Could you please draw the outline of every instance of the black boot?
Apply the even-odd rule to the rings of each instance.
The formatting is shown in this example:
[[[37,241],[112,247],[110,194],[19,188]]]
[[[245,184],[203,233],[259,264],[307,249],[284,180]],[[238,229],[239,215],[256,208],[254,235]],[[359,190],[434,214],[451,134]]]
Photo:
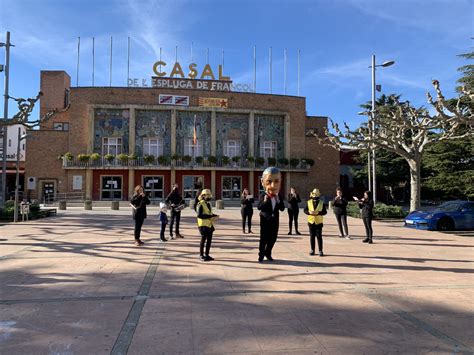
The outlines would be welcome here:
[[[361,242],[366,243],[368,243],[370,239],[367,237]]]
[[[371,237],[368,241],[368,244],[373,244],[372,238]]]

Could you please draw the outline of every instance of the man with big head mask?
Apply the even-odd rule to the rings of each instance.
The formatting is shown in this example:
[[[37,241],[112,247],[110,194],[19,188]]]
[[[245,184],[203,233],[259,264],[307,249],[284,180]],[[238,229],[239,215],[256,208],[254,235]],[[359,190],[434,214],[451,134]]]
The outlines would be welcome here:
[[[279,169],[272,167],[267,167],[262,174],[261,182],[265,192],[260,196],[259,201],[258,208],[260,211],[260,232],[259,255],[258,261],[262,262],[265,256],[269,261],[273,261],[272,254],[272,250],[277,238],[279,226],[279,211],[283,211],[285,207],[284,206],[283,198],[280,194],[281,176]]]
[[[307,202],[307,206],[305,207],[304,212],[308,217],[308,222],[310,238],[310,244],[311,248],[310,255],[315,255],[315,238],[317,238],[319,252],[319,256],[324,256],[323,251],[322,229],[323,227],[323,216],[327,214],[327,209],[323,202],[320,198],[320,193],[319,189],[315,188],[310,194],[310,198]]]
[[[184,204],[184,201],[179,193],[179,186],[175,183],[170,194],[169,194],[164,202],[170,205],[171,211],[171,215],[170,228],[169,230],[171,239],[176,239],[173,235],[173,226],[176,220],[176,226],[175,231],[176,237],[184,238],[179,231],[180,220],[181,214],[182,205]]]
[[[199,202],[197,208],[197,218],[198,228],[201,236],[200,247],[200,261],[213,261],[214,259],[209,255],[212,241],[213,233],[215,229],[214,224],[218,216],[212,212],[212,208],[210,202],[212,198],[212,193],[210,189],[203,189],[200,194],[198,198]]]

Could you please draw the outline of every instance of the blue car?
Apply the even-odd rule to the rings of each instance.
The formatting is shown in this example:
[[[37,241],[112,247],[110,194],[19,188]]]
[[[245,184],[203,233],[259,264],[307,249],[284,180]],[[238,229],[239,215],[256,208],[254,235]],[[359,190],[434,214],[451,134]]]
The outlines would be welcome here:
[[[458,230],[474,230],[474,202],[470,201],[465,201],[457,200],[443,203],[435,209],[431,211],[415,211],[410,213],[405,219],[405,226],[407,227],[421,229],[445,231]]]

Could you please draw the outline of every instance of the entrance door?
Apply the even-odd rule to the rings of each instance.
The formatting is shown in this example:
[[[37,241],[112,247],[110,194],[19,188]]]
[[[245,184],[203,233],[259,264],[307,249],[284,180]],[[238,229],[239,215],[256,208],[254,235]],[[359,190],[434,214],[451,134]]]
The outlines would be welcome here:
[[[240,177],[228,176],[224,176],[222,179],[222,199],[225,200],[239,200],[241,195],[242,178]]]
[[[42,182],[42,192],[43,194],[42,199],[44,202],[45,203],[50,203],[54,201],[55,189],[54,182]]]

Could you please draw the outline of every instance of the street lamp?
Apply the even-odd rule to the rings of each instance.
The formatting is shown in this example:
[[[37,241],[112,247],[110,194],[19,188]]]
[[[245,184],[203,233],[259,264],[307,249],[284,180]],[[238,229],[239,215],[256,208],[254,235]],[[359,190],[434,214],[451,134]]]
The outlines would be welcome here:
[[[372,55],[372,65],[368,68],[372,68],[372,100],[371,117],[371,121],[369,126],[371,139],[372,140],[374,139],[375,129],[375,100],[376,92],[375,69],[377,67],[387,67],[393,65],[396,61],[390,60],[378,65],[375,64],[375,55]],[[372,162],[372,191],[374,203],[377,201],[377,195],[376,172],[376,163],[375,146],[371,143],[371,149],[369,149],[368,162],[369,188],[370,190],[370,166]]]
[[[19,173],[20,155],[20,151],[21,141],[27,138],[28,134],[27,133],[21,134],[21,127],[19,127],[18,130],[18,140],[16,158],[16,173],[15,190],[14,211],[14,222],[16,223],[18,220],[18,202],[19,196],[18,198],[19,192]]]

